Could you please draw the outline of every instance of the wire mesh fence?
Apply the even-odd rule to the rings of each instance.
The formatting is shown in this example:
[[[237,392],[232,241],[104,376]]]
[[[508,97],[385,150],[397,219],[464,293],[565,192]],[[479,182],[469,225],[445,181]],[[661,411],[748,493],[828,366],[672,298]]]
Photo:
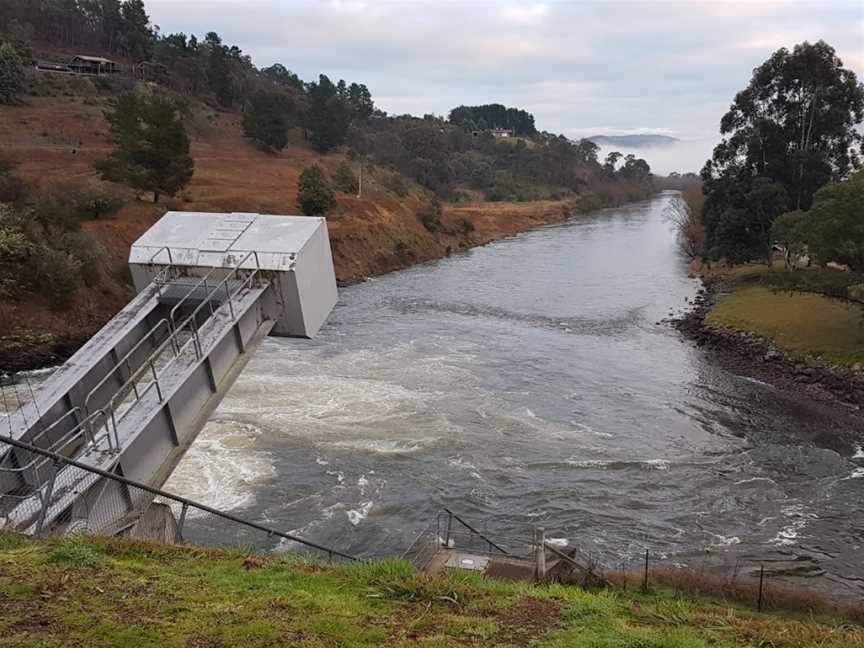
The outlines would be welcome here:
[[[12,439],[0,437],[0,528],[8,528],[32,535],[86,533],[127,536],[164,542],[187,542],[205,545],[242,547],[255,552],[293,551],[331,560],[357,560],[354,556],[253,521],[136,482],[116,474],[89,466],[79,461]],[[21,465],[31,465],[37,458],[43,465],[47,459],[49,474],[44,480],[25,481]]]
[[[788,609],[837,614],[858,621],[864,621],[864,605],[859,598],[840,596],[836,592],[813,589],[787,578],[785,570],[766,559],[737,559],[730,564],[727,556],[716,554],[686,558],[647,547],[628,546],[627,556],[569,545],[558,540],[543,540],[544,560],[547,570],[542,580],[588,588],[601,587],[631,591],[651,592],[659,588],[683,594],[708,596],[750,605],[758,610]],[[516,560],[537,565],[538,547],[532,529],[526,528],[524,534],[486,532],[485,524],[472,524],[445,509],[438,513],[402,556],[422,570],[438,551],[449,550],[486,556],[491,562]]]

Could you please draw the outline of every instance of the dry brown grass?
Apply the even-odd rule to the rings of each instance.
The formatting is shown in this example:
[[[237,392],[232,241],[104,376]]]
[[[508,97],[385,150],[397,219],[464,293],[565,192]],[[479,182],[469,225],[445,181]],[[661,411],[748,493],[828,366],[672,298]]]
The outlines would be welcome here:
[[[742,574],[736,570],[724,574],[703,569],[665,568],[649,569],[648,590],[658,587],[668,588],[684,595],[710,597],[757,607],[759,599],[759,575]],[[864,602],[846,602],[834,600],[825,593],[801,588],[781,583],[767,575],[763,581],[762,610],[784,610],[840,618],[864,625]],[[638,590],[642,588],[644,573],[635,571],[627,572],[607,572],[604,575],[612,585],[627,590]]]

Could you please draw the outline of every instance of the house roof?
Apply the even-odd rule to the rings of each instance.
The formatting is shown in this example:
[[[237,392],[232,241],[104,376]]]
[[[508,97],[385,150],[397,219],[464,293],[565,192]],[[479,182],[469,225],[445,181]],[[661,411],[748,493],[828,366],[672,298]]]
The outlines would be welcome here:
[[[101,57],[90,56],[84,55],[76,55],[71,61],[79,60],[96,63],[107,64],[114,64],[115,62],[105,58]]]

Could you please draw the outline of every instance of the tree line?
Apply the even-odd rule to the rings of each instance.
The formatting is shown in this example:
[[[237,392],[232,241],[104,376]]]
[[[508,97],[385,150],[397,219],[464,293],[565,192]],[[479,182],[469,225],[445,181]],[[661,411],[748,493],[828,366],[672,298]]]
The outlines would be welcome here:
[[[563,136],[538,131],[530,112],[500,104],[455,107],[446,118],[434,116],[389,115],[376,108],[371,92],[364,84],[331,79],[323,74],[308,83],[280,63],[259,69],[239,47],[224,43],[218,33],[208,32],[202,38],[182,33],[161,34],[151,23],[141,0],[11,0],[0,8],[7,27],[2,35],[7,44],[28,42],[26,38],[82,46],[98,43],[105,53],[117,52],[134,60],[146,60],[164,65],[169,74],[164,81],[171,92],[195,96],[225,109],[242,111],[244,135],[253,143],[268,152],[284,149],[294,130],[320,153],[342,148],[353,158],[382,165],[410,178],[443,200],[461,200],[477,196],[489,200],[523,200],[565,197],[589,191],[599,183],[621,183],[647,190],[653,179],[646,161],[616,153],[600,162],[596,145],[586,140],[577,143]],[[183,122],[166,97],[152,99],[132,95],[113,99],[106,114],[117,150],[97,166],[105,179],[124,182],[139,190],[174,196],[190,178],[194,169]],[[20,63],[0,47],[0,100],[13,101]],[[519,137],[497,142],[488,131],[493,128],[508,128]],[[3,95],[3,78],[15,79],[7,84],[11,92]],[[315,199],[308,204],[327,205],[333,201]],[[149,141],[156,133],[162,133],[158,141]],[[318,176],[310,175],[313,186]]]
[[[95,44],[103,51],[114,55],[125,56],[137,61],[149,59],[157,35],[151,25],[142,0],[4,0],[0,5],[0,25],[5,25],[5,34],[13,40],[22,41],[37,40],[67,46],[84,46],[91,47]]]
[[[477,106],[467,106],[461,105],[451,110],[448,118],[450,123],[471,131],[477,130],[481,131],[500,128],[512,131],[516,136],[534,136],[537,132],[533,115],[524,110],[505,106],[501,104],[495,103]]]
[[[843,262],[858,270],[864,269],[864,193],[860,171],[864,142],[860,127],[864,118],[864,87],[851,70],[845,68],[833,48],[823,41],[779,49],[753,72],[749,85],[737,94],[719,126],[723,138],[701,171],[705,199],[701,215],[704,242],[698,252],[709,258],[735,261],[771,260],[773,244],[782,244],[788,252],[815,251],[822,262]]]

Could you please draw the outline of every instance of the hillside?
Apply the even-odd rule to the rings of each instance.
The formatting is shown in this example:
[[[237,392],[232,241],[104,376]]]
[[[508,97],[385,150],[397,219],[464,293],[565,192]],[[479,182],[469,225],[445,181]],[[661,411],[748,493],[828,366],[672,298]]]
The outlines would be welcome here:
[[[242,136],[241,115],[190,101],[187,118],[196,170],[191,184],[178,196],[155,205],[123,188],[125,203],[114,216],[82,221],[82,228],[96,237],[107,252],[100,284],[79,288],[71,305],[63,310],[52,309],[43,297],[33,296],[0,302],[4,331],[0,339],[0,369],[15,370],[52,362],[70,353],[112,316],[131,296],[125,264],[129,245],[168,209],[187,211],[246,211],[297,214],[297,181],[303,168],[316,162],[330,175],[346,157],[342,153],[320,154],[307,147],[299,131],[292,133],[292,143],[279,153],[266,153],[249,144]],[[363,167],[363,196],[338,194],[338,205],[327,217],[337,277],[342,282],[350,282],[442,256],[564,218],[573,202],[551,201],[444,204],[439,224],[433,233],[418,220],[417,213],[432,204],[433,194],[398,173],[366,162]],[[112,91],[97,91],[89,80],[61,75],[31,73],[31,96],[17,106],[0,106],[0,143],[4,156],[17,163],[16,173],[31,187],[100,185],[92,164],[109,151],[103,111]],[[594,205],[590,196],[585,196],[584,206]],[[627,200],[625,191],[614,199]]]
[[[525,584],[486,580],[472,572],[433,577],[418,575],[407,562],[385,561],[329,566],[289,555],[253,556],[241,551],[158,545],[114,539],[81,537],[33,542],[0,531],[0,647],[176,647],[195,648],[289,646],[536,646],[582,648],[727,648],[748,646],[845,648],[863,645],[862,626],[813,616],[759,613],[724,601],[689,597],[660,589],[644,595],[635,590],[586,591],[574,586]]]

